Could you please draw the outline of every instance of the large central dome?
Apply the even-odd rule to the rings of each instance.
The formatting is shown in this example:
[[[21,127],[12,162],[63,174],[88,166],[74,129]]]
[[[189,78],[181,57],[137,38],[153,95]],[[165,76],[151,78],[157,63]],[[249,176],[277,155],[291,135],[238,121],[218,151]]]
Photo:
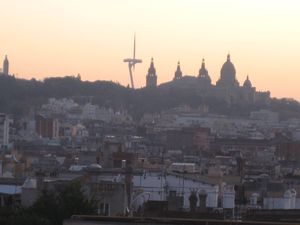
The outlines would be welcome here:
[[[231,61],[230,60],[230,56],[228,53],[227,58],[227,60],[223,65],[221,69],[221,79],[227,80],[229,81],[233,81],[235,80],[236,72],[235,68]]]
[[[220,85],[231,86],[239,85],[236,79],[236,72],[235,68],[233,64],[230,60],[230,56],[228,53],[227,58],[227,60],[223,65],[221,69],[221,76],[218,82],[216,82]]]

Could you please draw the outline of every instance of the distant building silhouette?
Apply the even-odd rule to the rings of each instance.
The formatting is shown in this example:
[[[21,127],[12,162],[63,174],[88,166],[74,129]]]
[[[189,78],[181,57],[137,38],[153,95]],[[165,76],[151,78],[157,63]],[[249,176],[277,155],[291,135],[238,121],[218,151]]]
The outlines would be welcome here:
[[[178,60],[177,68],[175,72],[175,74],[173,80],[177,80],[182,78],[182,72],[180,67],[180,63]]]
[[[153,59],[154,58],[151,58],[151,62],[150,66],[148,70],[148,73],[146,77],[146,87],[156,87],[157,85],[157,79],[156,70],[154,66]]]
[[[262,92],[258,92],[255,87],[253,87],[248,75],[242,86],[240,86],[238,81],[236,78],[236,70],[234,65],[231,61],[230,55],[228,53],[227,59],[221,68],[220,77],[216,83],[216,85],[213,85],[207,69],[205,66],[205,62],[203,58],[203,60],[197,77],[188,75],[183,76],[181,71],[179,61],[178,63],[176,72],[172,81],[159,85],[165,88],[167,88],[192,89],[196,91],[201,94],[202,98],[210,98],[210,97],[223,99],[229,104],[240,102],[239,103],[251,104],[259,102],[261,103],[268,104],[270,101],[270,91]],[[148,71],[147,80],[147,87],[152,86],[156,86],[157,76],[156,78],[155,69],[152,61],[150,67]]]
[[[9,62],[7,58],[7,55],[5,55],[5,58],[3,62],[3,74],[5,75],[9,75]]]

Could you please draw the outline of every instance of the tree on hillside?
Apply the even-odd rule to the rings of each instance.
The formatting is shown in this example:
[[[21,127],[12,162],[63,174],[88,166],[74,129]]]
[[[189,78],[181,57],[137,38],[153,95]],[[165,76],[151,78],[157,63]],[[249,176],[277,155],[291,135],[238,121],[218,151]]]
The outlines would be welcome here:
[[[58,225],[62,224],[63,220],[69,218],[74,214],[94,214],[96,210],[96,203],[93,199],[91,200],[87,199],[82,190],[81,184],[78,182],[74,182],[68,185],[58,192],[54,192],[49,190],[44,190],[40,197],[32,207],[32,211],[45,218],[49,220],[51,225]]]
[[[50,225],[50,221],[47,219],[41,216],[29,209],[17,208],[19,209],[11,208],[0,208],[0,224],[7,225]]]

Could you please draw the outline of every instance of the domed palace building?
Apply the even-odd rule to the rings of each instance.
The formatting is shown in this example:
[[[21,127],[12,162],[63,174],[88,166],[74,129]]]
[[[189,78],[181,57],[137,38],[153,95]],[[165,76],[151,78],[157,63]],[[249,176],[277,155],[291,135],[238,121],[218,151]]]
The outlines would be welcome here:
[[[220,77],[217,81],[215,86],[212,82],[207,68],[206,68],[204,59],[202,59],[202,63],[197,76],[189,75],[183,75],[181,66],[178,61],[176,72],[175,72],[173,80],[169,82],[159,85],[164,88],[189,89],[193,89],[197,91],[201,96],[206,97],[214,97],[223,99],[230,104],[237,102],[248,104],[261,103],[265,104],[269,102],[270,98],[270,91],[262,92],[258,92],[255,87],[253,87],[248,75],[242,85],[240,85],[236,77],[236,70],[234,65],[231,60],[229,53],[225,62],[222,66],[220,73]],[[147,87],[155,85],[150,85],[149,78],[149,72],[147,78]],[[149,70],[153,67],[153,62],[152,60]],[[158,78],[155,76],[155,80]]]
[[[270,92],[256,92],[256,88],[253,87],[248,75],[242,86],[240,86],[238,81],[236,78],[236,70],[234,65],[231,61],[229,53],[226,61],[221,68],[219,80],[216,83],[216,94],[225,99],[228,103],[239,102],[251,103],[260,102],[264,102],[268,101],[270,97]]]

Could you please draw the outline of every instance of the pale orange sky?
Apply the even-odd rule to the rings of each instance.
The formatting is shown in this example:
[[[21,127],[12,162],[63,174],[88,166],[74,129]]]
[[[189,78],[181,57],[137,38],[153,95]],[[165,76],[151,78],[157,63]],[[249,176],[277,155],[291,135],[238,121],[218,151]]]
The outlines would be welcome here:
[[[0,58],[7,54],[10,62],[10,72],[20,77],[29,79],[33,77],[40,79],[51,76],[75,75],[80,73],[83,80],[108,80],[117,81],[124,85],[129,83],[128,66],[121,60],[132,56],[133,34],[137,34],[137,57],[142,59],[144,63],[136,65],[134,76],[136,87],[141,87],[145,85],[145,78],[151,57],[153,57],[158,76],[158,83],[169,81],[173,78],[177,63],[180,59],[183,74],[197,75],[201,62],[201,58],[205,58],[207,68],[214,84],[220,75],[220,69],[229,51],[237,72],[237,78],[241,84],[248,73],[257,90],[270,90],[274,97],[292,97],[300,100],[300,91],[298,87],[300,82],[300,1],[296,0],[218,0],[98,0],[0,0],[1,13],[0,18],[1,33],[0,38]]]

